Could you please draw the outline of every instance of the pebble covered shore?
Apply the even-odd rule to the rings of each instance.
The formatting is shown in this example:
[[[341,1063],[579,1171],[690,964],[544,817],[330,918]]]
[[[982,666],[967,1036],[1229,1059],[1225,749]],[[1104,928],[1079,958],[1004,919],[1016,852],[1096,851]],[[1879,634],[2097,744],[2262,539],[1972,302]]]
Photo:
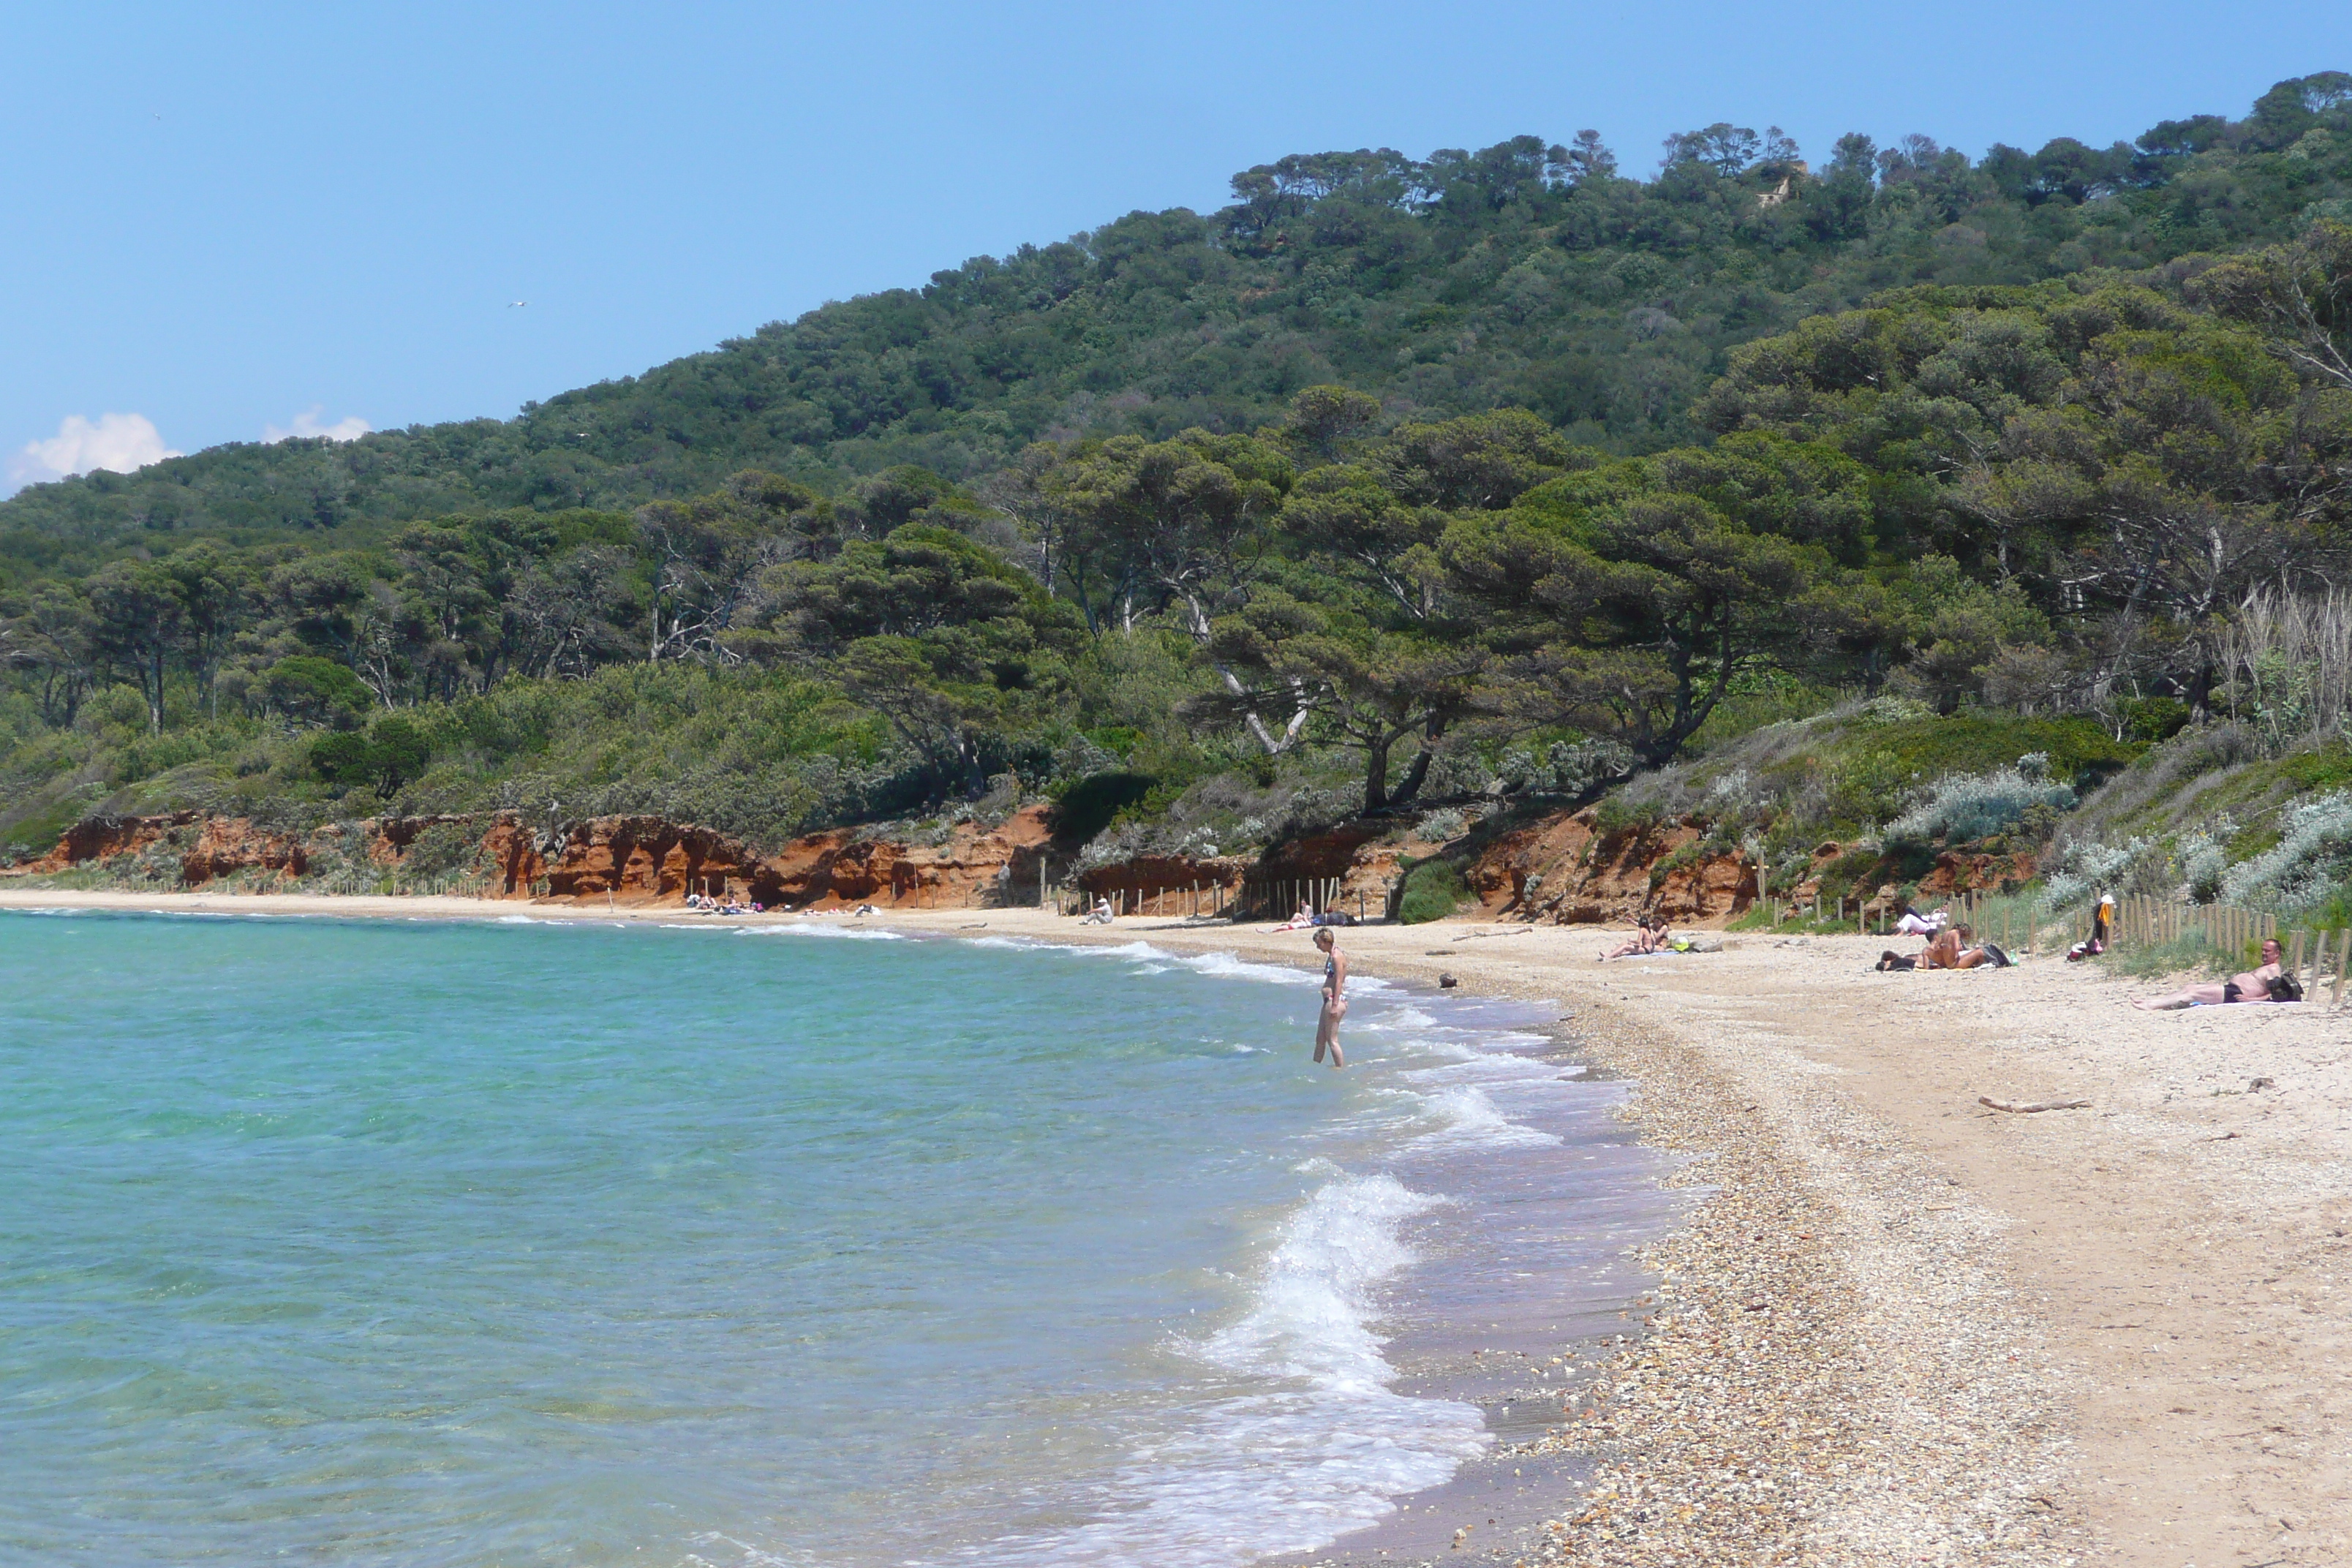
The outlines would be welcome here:
[[[1645,1142],[1689,1157],[1674,1180],[1711,1189],[1682,1229],[1643,1252],[1659,1276],[1643,1333],[1601,1367],[1559,1433],[1535,1448],[1575,1447],[1601,1460],[1590,1490],[1549,1526],[1549,1542],[1528,1562],[1570,1564],[2071,1564],[2084,1558],[2091,1537],[2063,1480],[2067,1456],[2053,1405],[2063,1381],[1985,1254],[2000,1245],[2000,1226],[1930,1171],[1822,1095],[1790,1093],[1789,1065],[1752,1059],[1736,1080],[1653,1028],[1596,1007],[1580,1019],[1580,1051],[1640,1086],[1625,1110]]]

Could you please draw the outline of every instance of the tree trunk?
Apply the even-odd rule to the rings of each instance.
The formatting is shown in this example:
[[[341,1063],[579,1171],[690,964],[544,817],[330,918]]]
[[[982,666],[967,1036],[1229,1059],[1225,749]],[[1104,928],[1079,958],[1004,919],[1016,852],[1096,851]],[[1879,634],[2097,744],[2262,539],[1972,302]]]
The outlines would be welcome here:
[[[1388,805],[1387,783],[1390,752],[1393,742],[1387,739],[1381,739],[1367,744],[1367,761],[1364,815],[1370,816],[1382,811]]]
[[[1391,806],[1402,806],[1409,804],[1416,799],[1428,773],[1433,753],[1430,748],[1424,745],[1412,761],[1403,780],[1390,800]]]

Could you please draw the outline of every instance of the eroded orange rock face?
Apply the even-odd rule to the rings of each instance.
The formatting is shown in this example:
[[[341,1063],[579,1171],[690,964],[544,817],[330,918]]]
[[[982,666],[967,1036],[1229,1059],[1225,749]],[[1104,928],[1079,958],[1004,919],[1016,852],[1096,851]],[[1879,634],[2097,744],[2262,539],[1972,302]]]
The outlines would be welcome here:
[[[866,902],[950,907],[994,902],[1033,889],[1052,838],[1045,807],[1032,805],[992,828],[961,824],[938,846],[919,846],[835,831],[797,838],[773,857],[762,857],[730,835],[647,816],[609,816],[575,824],[551,842],[516,814],[391,817],[320,827],[307,837],[259,829],[245,818],[201,818],[193,811],[164,816],[90,819],[68,831],[52,852],[26,870],[47,873],[146,850],[179,830],[197,826],[196,841],[181,858],[181,880],[193,888],[249,869],[297,879],[328,849],[355,847],[375,865],[395,870],[423,832],[449,823],[482,827],[478,863],[489,873],[488,897],[679,902],[690,892],[738,896],[792,909]]]
[[[481,828],[477,867],[488,872],[488,897],[651,903],[681,901],[689,892],[734,896],[782,909],[824,909],[866,903],[898,907],[976,907],[1034,900],[1041,865],[1065,866],[1071,846],[1055,844],[1045,806],[1025,806],[994,827],[962,823],[934,846],[832,830],[798,837],[768,857],[718,831],[647,816],[607,816],[573,824],[551,840],[518,816],[390,817],[322,827],[307,836],[259,828],[244,817],[201,818],[195,814],[88,820],[68,830],[48,856],[24,869],[36,874],[142,852],[194,826],[198,831],[180,859],[180,880],[191,889],[248,870],[290,880],[307,876],[322,855],[356,848],[375,865],[394,871],[424,832],[449,823]],[[1753,869],[1735,855],[1684,853],[1704,837],[1696,822],[1683,820],[1603,834],[1590,808],[1539,818],[1505,831],[1477,854],[1465,872],[1482,917],[1566,923],[1619,921],[1646,911],[1685,924],[1720,923],[1743,912],[1758,897]],[[1381,914],[1408,854],[1429,854],[1441,847],[1395,837],[1393,825],[1359,821],[1279,847],[1264,859],[1150,856],[1088,870],[1076,880],[1087,894],[1123,895],[1123,906],[1178,913],[1230,904],[1248,887],[1269,900],[1290,890],[1286,884],[1339,883],[1339,907]],[[1944,854],[1919,888],[1928,895],[2031,878],[2033,857]],[[1815,854],[1816,870],[1836,858],[1841,847],[1824,843]]]
[[[514,814],[499,813],[483,837],[481,858],[490,871],[490,896],[510,898],[531,898],[537,880],[545,869],[545,861],[538,847],[536,835]]]
[[[248,869],[260,869],[278,875],[298,879],[306,873],[310,858],[304,840],[292,834],[256,828],[247,818],[211,818],[204,820],[195,845],[183,856],[180,873],[183,882],[191,888]]]
[[[1604,832],[1597,825],[1597,808],[1548,816],[1503,833],[1475,859],[1464,875],[1486,918],[1573,923],[1626,921],[1640,913],[1662,914],[1681,924],[1718,923],[1742,914],[1757,895],[1753,868],[1734,854],[1697,854],[1660,872],[1656,868],[1705,837],[1695,821],[1669,819],[1649,827]]]
[[[859,903],[952,907],[996,902],[1032,888],[1052,837],[1045,806],[1023,807],[995,827],[960,824],[939,845],[918,845],[835,829],[793,839],[772,856],[762,856],[730,836],[653,816],[604,817],[573,826],[562,840],[543,853],[530,847],[530,835],[517,825],[502,837],[495,830],[485,849],[505,868],[504,881],[521,889],[543,881],[548,896],[568,899],[612,898],[637,902],[681,900],[689,893],[740,897],[782,909],[830,908]]]
[[[137,854],[163,838],[170,831],[196,822],[199,814],[190,811],[165,816],[87,818],[66,830],[55,849],[26,868],[32,875],[63,870],[73,865],[125,854]]]
[[[626,897],[635,902],[682,899],[689,892],[746,891],[758,858],[737,840],[711,830],[646,815],[602,817],[573,825],[560,841],[543,851],[511,839],[506,847],[515,883],[524,890],[543,880],[548,896],[560,899]]]
[[[1053,843],[1045,805],[1024,806],[992,829],[961,823],[938,846],[911,845],[897,840],[859,837],[845,829],[797,838],[763,864],[772,892],[766,899],[792,908],[829,908],[867,902],[923,907],[976,906],[995,902],[1034,900],[1039,869]]]
[[[1968,889],[1995,889],[2028,881],[2037,874],[2037,857],[2031,850],[2004,855],[1976,855],[1948,851],[1938,854],[1934,868],[1918,881],[1919,896],[1942,895]]]

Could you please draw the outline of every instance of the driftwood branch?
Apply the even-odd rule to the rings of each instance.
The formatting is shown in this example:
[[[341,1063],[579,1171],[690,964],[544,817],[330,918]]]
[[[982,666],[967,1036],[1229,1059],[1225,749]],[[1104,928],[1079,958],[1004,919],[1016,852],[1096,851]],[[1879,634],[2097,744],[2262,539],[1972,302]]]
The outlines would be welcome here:
[[[1979,1104],[1996,1110],[2011,1113],[2026,1114],[2054,1110],[2091,1108],[2091,1101],[2079,1100],[2025,1102],[1997,1100],[1987,1096],[1979,1098]]]

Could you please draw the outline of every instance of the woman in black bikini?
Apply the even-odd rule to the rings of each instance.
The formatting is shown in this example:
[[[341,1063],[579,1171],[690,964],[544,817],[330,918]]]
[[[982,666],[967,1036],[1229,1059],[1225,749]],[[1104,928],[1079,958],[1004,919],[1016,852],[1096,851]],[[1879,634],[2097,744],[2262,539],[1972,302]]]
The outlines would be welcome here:
[[[1339,1039],[1339,1027],[1347,1009],[1344,993],[1348,962],[1338,947],[1331,928],[1324,927],[1316,930],[1313,941],[1326,956],[1326,967],[1313,1060],[1321,1062],[1328,1047],[1334,1070],[1345,1067]]]

